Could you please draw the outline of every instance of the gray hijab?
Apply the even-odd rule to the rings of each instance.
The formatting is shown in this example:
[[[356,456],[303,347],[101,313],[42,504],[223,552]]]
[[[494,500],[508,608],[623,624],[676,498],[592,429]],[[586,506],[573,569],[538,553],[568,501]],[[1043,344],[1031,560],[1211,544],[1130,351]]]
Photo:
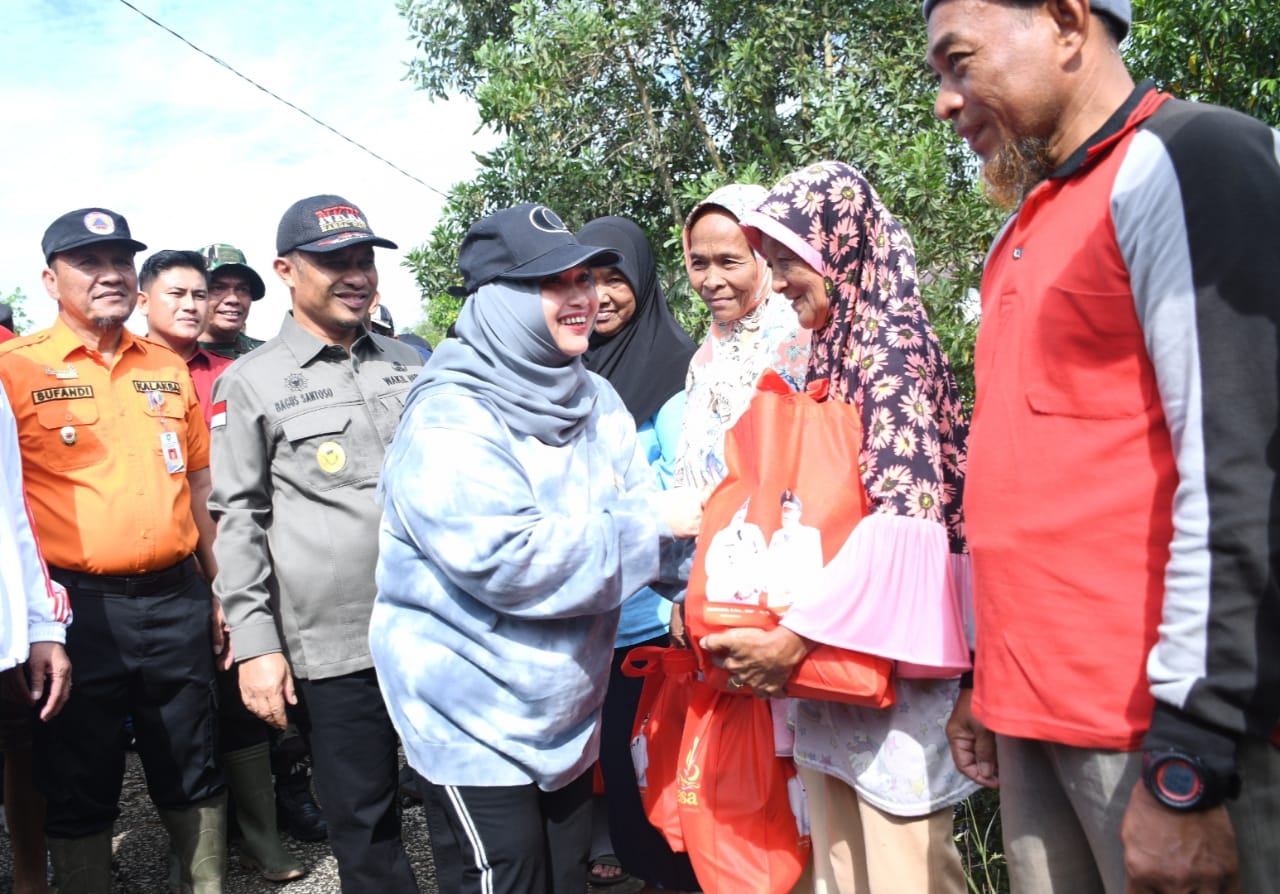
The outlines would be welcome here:
[[[456,321],[456,337],[442,341],[419,376],[409,396],[405,412],[431,388],[446,384],[459,384],[492,405],[511,430],[553,446],[563,446],[580,434],[596,404],[597,390],[580,357],[565,355],[552,339],[542,308],[540,284],[536,281],[497,280],[479,287],[468,299]]]

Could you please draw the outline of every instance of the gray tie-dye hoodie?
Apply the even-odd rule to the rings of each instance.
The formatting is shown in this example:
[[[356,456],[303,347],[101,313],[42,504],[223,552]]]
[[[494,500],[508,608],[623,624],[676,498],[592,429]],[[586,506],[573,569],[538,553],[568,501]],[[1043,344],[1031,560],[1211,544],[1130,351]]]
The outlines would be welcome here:
[[[597,757],[599,722],[621,602],[652,581],[679,582],[692,541],[675,541],[658,503],[654,477],[637,446],[634,422],[613,388],[592,373],[599,397],[583,430],[561,447],[512,431],[488,401],[459,385],[443,384],[414,392],[383,466],[384,510],[370,644],[386,701],[411,765],[433,783],[452,785],[501,786],[534,783],[544,790],[557,790],[586,771]]]

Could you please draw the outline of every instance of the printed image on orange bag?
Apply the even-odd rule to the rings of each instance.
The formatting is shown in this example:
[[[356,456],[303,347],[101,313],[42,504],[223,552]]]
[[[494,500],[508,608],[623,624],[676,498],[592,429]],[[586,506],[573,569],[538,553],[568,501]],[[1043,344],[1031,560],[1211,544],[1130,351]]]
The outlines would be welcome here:
[[[729,627],[746,626],[772,629],[786,610],[814,589],[823,568],[840,550],[868,509],[859,471],[863,426],[856,406],[827,399],[827,381],[816,382],[803,392],[794,392],[776,372],[768,369],[761,377],[750,406],[725,436],[726,475],[706,503],[686,598],[686,621],[707,682],[726,689],[728,674],[708,662],[696,644],[706,634]],[[800,663],[786,688],[787,695],[834,700],[882,708],[894,703],[891,685],[892,660],[820,644]]]

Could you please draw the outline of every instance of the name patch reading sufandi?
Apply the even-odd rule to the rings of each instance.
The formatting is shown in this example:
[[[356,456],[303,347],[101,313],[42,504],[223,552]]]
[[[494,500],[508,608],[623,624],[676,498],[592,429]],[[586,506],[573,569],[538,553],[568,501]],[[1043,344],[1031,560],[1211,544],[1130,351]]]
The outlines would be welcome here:
[[[94,395],[93,387],[88,385],[79,386],[60,386],[43,389],[32,392],[32,398],[33,404],[39,404],[50,401],[57,400],[92,399]]]
[[[136,380],[132,382],[135,389],[138,393],[157,392],[163,392],[175,394],[181,394],[181,388],[178,382],[174,381],[154,380]]]

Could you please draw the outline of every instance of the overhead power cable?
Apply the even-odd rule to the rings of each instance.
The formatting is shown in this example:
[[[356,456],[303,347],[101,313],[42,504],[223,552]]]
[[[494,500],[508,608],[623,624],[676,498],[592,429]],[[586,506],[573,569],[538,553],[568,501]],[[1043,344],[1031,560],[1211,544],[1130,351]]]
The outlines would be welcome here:
[[[181,34],[172,29],[132,4],[129,0],[118,0],[125,6],[204,56],[282,104],[294,110],[375,159],[385,164],[401,174],[443,197],[448,198],[447,194],[389,160],[266,87],[228,63],[206,51]]]

